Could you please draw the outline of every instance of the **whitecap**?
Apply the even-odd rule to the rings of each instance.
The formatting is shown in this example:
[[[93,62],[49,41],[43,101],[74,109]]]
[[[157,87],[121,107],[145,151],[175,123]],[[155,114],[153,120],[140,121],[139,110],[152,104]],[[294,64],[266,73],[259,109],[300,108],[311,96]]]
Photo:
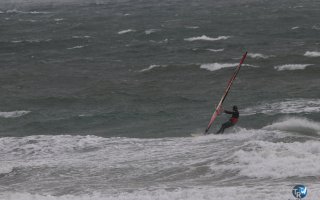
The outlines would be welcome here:
[[[314,51],[308,51],[306,52],[305,52],[304,56],[309,57],[320,57],[320,52]]]
[[[320,25],[315,25],[311,28],[315,30],[320,30]]]
[[[246,200],[250,199],[269,200],[271,195],[273,200],[280,200],[287,199],[290,194],[292,187],[285,184],[267,184],[269,185],[262,184],[246,186],[241,184],[234,186],[227,186],[224,184],[217,186],[210,185],[206,182],[204,183],[208,186],[196,185],[192,187],[185,186],[176,188],[171,186],[167,186],[163,184],[157,184],[161,186],[155,187],[151,185],[147,188],[133,188],[128,191],[121,191],[122,187],[115,189],[115,192],[111,192],[103,193],[96,191],[85,194],[70,194],[58,195],[42,194],[15,191],[15,192],[8,191],[0,194],[0,199],[21,200],[206,200],[210,199],[229,200]],[[317,184],[312,184],[307,188],[311,191],[307,199],[318,199],[318,194],[317,190],[318,186]],[[274,195],[269,191],[274,191],[276,187],[276,195]]]
[[[15,9],[10,9],[12,10],[8,10],[5,12],[11,14],[9,13],[14,13],[29,14],[47,14],[50,12],[38,11],[22,11]]]
[[[262,103],[258,105],[241,110],[242,115],[252,115],[261,113],[271,115],[279,114],[279,113],[283,114],[304,113],[308,114],[311,113],[315,113],[320,112],[320,99],[290,99],[282,101],[271,103]]]
[[[33,23],[38,22],[38,20],[34,20],[30,19],[30,20],[19,19],[19,21],[24,22],[29,22]]]
[[[201,35],[203,36],[197,37],[186,38],[183,40],[187,41],[191,41],[189,42],[193,41],[197,41],[199,40],[206,41],[212,41],[225,40],[230,38],[230,36],[221,36],[214,38],[209,37],[205,35]]]
[[[238,63],[206,63],[208,64],[203,64],[199,67],[202,69],[206,69],[210,71],[214,71],[219,70],[223,68],[227,68],[234,67],[238,65]]]
[[[301,28],[298,26],[290,28],[293,30]]]
[[[290,70],[303,70],[307,67],[313,65],[311,64],[287,64],[283,65],[276,66],[273,68],[279,71]]]
[[[167,67],[167,65],[150,65],[149,67],[141,70],[139,71],[142,72],[149,71],[155,68],[163,67]]]
[[[145,34],[148,35],[153,33],[159,31],[158,29],[147,29],[149,30],[145,30]]]
[[[83,48],[86,46],[77,45],[79,46],[76,46],[72,47],[66,49],[70,50]]]
[[[165,39],[158,42],[160,44],[164,44],[168,43],[169,40],[166,38]]]
[[[5,162],[1,164],[0,169],[0,175],[3,174],[7,174],[13,171],[13,167],[9,164],[6,162]]]
[[[29,43],[36,43],[45,42],[49,42],[53,40],[51,39],[43,39],[45,40],[39,39],[30,39],[28,40],[14,40],[10,42],[15,43],[20,43],[24,42]]]
[[[11,41],[11,43],[20,43],[24,41],[21,40],[13,40],[15,41]]]
[[[26,111],[22,110],[23,111],[18,111],[4,112],[0,112],[0,117],[5,118],[15,118],[20,117],[29,113],[30,113],[30,111]]]
[[[77,39],[87,39],[92,37],[87,35],[86,35],[84,36],[72,36],[72,38]]]
[[[296,117],[286,117],[270,125],[265,126],[263,129],[270,130],[279,130],[283,131],[294,132],[304,134],[316,134],[320,135],[320,123],[315,121],[310,120],[306,118]]]
[[[10,9],[12,10],[7,10],[6,13],[22,13],[22,11],[18,11],[17,9]]]
[[[207,49],[208,51],[215,52],[221,52],[225,50],[223,49]]]
[[[55,22],[59,22],[65,20],[62,18],[55,18],[54,20]]]
[[[260,53],[248,53],[248,57],[252,58],[261,59],[266,59],[270,57],[271,56],[264,55]]]
[[[317,176],[320,172],[320,159],[318,159],[320,155],[320,141],[311,141],[287,143],[280,142],[276,143],[265,141],[251,141],[244,144],[245,148],[236,151],[229,159],[232,159],[232,163],[225,165],[215,166],[215,169],[238,171],[239,175],[254,178],[277,178],[298,177]]]
[[[239,65],[239,63],[206,63],[208,64],[203,64],[199,67],[202,69],[205,69],[211,71],[216,71],[224,68],[228,68],[235,67]],[[247,64],[243,64],[242,66],[259,67],[257,66]]]
[[[185,28],[190,29],[198,29],[200,27],[198,26],[185,26]]]
[[[133,29],[129,29],[125,30],[122,30],[117,33],[121,35],[122,34],[130,33],[131,32],[135,32],[135,30]]]

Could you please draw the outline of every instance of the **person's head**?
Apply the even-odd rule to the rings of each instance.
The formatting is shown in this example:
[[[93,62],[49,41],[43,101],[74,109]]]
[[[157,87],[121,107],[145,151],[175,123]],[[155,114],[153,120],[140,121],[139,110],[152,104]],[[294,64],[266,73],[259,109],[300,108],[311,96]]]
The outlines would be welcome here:
[[[235,104],[233,107],[233,111],[234,109],[235,111],[239,109],[238,108]]]

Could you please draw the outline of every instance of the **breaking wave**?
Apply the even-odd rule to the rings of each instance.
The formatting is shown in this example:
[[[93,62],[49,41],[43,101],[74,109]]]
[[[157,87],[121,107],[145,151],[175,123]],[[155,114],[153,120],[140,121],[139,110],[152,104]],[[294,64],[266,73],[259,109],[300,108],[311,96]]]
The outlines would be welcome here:
[[[137,31],[133,29],[128,29],[126,30],[122,30],[117,33],[120,35],[128,33]]]
[[[24,111],[18,111],[4,112],[0,112],[0,117],[5,118],[15,118],[23,116],[29,113],[30,113],[30,111],[26,111],[22,110]]]
[[[320,123],[315,121],[310,120],[306,118],[294,117],[288,117],[281,119],[281,120],[270,125],[264,127],[264,129],[271,130],[278,130],[291,132],[298,133],[306,135],[320,135]]]
[[[270,200],[270,188],[266,188],[259,186],[252,186],[248,187],[244,186],[232,186],[228,187],[224,186],[198,187],[195,187],[190,188],[184,187],[174,189],[170,188],[155,188],[135,190],[128,192],[118,192],[103,194],[105,193],[96,192],[92,194],[67,195],[57,196],[46,194],[33,194],[24,192],[14,193],[7,192],[3,194],[0,194],[0,198],[11,200],[56,200],[75,200],[73,199],[82,200],[183,200],[206,200],[210,199],[229,200],[244,200],[253,199]],[[272,199],[277,200],[282,200],[288,197],[288,191],[291,191],[292,187],[290,186],[280,185],[282,186],[277,186],[277,195],[273,196]],[[308,194],[308,198],[312,199],[316,199],[318,193],[315,192]],[[317,191],[316,186],[308,187],[311,191]]]
[[[236,67],[239,63],[206,63],[208,64],[203,64],[199,67],[202,69],[205,69],[211,71],[216,71],[221,69],[226,68]],[[247,64],[243,64],[242,66],[256,67],[258,66],[255,66]]]
[[[158,29],[147,29],[149,30],[145,30],[145,34],[148,35],[149,35],[156,32],[161,31]]]
[[[242,176],[257,178],[281,178],[294,177],[317,176],[320,172],[320,161],[318,158],[320,155],[320,141],[315,141],[297,142],[289,143],[279,142],[275,143],[266,141],[251,141],[244,144],[245,147],[237,151],[230,157],[233,161],[233,164],[230,164],[218,166],[214,166],[215,168],[220,167],[221,170],[226,170],[237,171]]]
[[[150,65],[149,67],[144,69],[140,70],[140,72],[144,72],[149,71],[155,68],[163,67],[167,67],[167,65]]]
[[[194,37],[183,39],[186,41],[191,41],[189,42],[195,41],[199,41],[197,40],[204,41],[212,41],[225,40],[230,38],[230,36],[220,36],[215,38],[209,37],[205,35],[203,35],[199,37]]]
[[[78,46],[74,46],[74,47],[67,48],[68,50],[79,49],[84,48],[86,46],[79,45]]]
[[[255,53],[248,53],[248,57],[252,58],[261,59],[266,59],[270,57],[272,56],[263,55],[265,54]]]
[[[221,52],[225,50],[223,49],[207,49],[208,51],[215,52]]]
[[[304,56],[309,57],[320,57],[320,52],[314,51],[307,51],[304,55]]]
[[[279,71],[290,70],[302,70],[309,66],[313,65],[311,64],[288,64],[284,65],[276,66],[273,68]]]
[[[312,113],[316,113],[320,112],[320,99],[289,99],[284,101],[271,103],[262,103],[259,105],[251,107],[241,110],[241,114],[244,115],[248,115],[261,114],[259,113],[273,115],[281,113],[282,114],[304,113],[308,114]]]

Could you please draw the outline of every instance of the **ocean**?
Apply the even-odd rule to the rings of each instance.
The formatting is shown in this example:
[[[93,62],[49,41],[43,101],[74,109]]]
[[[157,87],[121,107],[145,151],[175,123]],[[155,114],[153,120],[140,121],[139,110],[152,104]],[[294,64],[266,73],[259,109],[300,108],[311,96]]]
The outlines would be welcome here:
[[[307,187],[308,193],[305,199],[320,199],[320,0],[310,0],[114,0],[2,0],[0,7],[0,200],[209,200],[245,200],[252,199],[295,200],[292,191],[295,185],[301,184]],[[227,111],[237,104],[240,114],[239,122],[223,134],[199,136],[205,129],[215,108],[219,101],[235,68],[246,51],[248,55],[223,106]],[[226,114],[221,114],[208,132],[213,133],[230,117]]]

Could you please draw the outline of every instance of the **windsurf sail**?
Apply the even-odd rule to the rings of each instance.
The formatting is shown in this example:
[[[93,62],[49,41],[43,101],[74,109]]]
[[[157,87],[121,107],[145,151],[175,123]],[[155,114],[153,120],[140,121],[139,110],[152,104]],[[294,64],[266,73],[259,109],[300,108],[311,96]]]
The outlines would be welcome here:
[[[241,66],[246,58],[247,52],[245,52],[245,53],[242,57],[232,76],[229,81],[224,93],[216,108],[205,131],[205,135],[208,132],[211,126],[215,120],[218,115],[220,114],[222,107],[222,105],[226,98],[236,77],[240,70]]]

